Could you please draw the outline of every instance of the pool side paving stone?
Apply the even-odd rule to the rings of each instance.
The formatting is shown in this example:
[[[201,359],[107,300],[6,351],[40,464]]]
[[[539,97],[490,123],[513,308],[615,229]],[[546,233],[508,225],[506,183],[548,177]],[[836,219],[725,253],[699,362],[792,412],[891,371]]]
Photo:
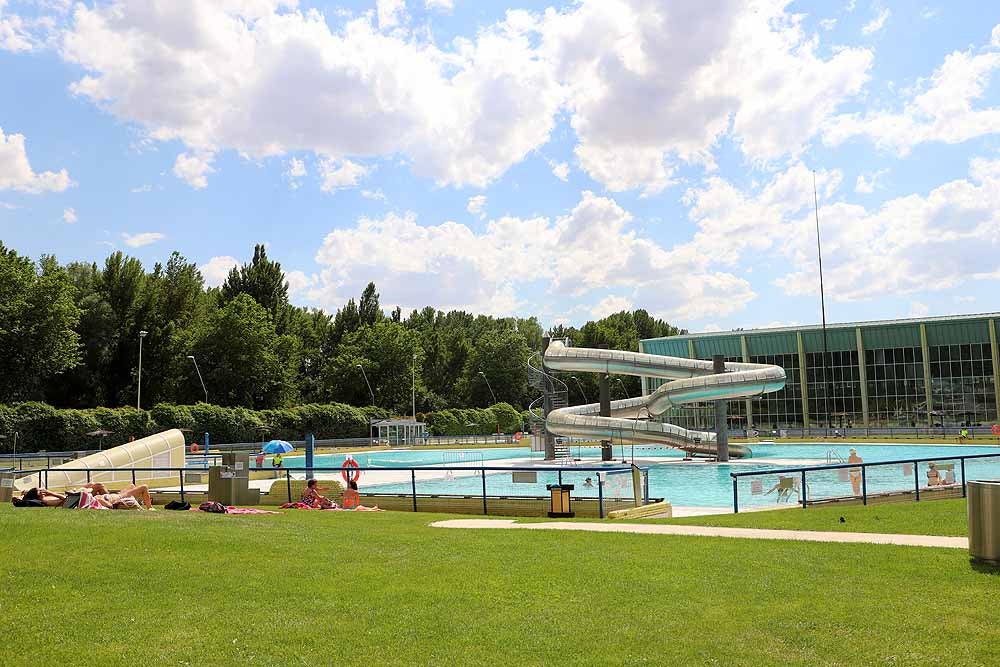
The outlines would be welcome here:
[[[572,530],[579,531],[710,537],[821,542],[880,544],[961,549],[969,549],[968,538],[960,537],[889,534],[784,530],[648,524],[570,522],[523,523],[513,520],[479,519],[460,519],[433,522],[429,526],[441,528],[553,530]]]

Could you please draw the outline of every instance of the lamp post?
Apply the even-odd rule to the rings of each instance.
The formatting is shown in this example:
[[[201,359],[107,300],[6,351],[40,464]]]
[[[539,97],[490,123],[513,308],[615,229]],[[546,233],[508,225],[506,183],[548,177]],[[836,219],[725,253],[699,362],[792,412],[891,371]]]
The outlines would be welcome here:
[[[621,386],[623,390],[623,392],[626,398],[630,398],[629,394],[626,387],[621,379],[621,378],[616,376],[615,379]]]
[[[137,396],[137,410],[141,409],[141,381],[142,359],[142,348],[143,340],[149,333],[145,330],[139,330],[139,348],[138,371]]]
[[[413,421],[416,422],[415,404],[415,366],[417,358],[416,352],[412,354],[412,368],[411,391],[411,407],[412,409]]]
[[[369,391],[371,398],[372,406],[376,405],[375,404],[375,396],[362,364],[357,364],[356,367],[360,369],[362,373]]]
[[[194,355],[188,355],[187,358],[191,360],[194,365],[204,392],[206,405],[209,402],[208,399],[207,389],[204,382],[198,366],[197,361]]]
[[[824,393],[825,435],[829,436],[830,416],[830,398],[831,388],[828,376],[828,352],[825,310],[825,298],[821,249],[820,228],[818,213],[818,199],[815,170],[813,171],[814,191],[814,204],[816,228],[818,262],[819,274],[819,283],[821,299],[822,334],[823,350],[822,367],[823,375]]]
[[[584,404],[589,403],[589,399],[587,397],[580,381],[576,376],[571,376],[571,379],[575,381],[584,399]]]
[[[497,400],[494,392],[493,391],[488,379],[484,372],[480,371],[479,370],[478,374],[483,377],[487,385],[493,399],[493,404],[497,404]]]

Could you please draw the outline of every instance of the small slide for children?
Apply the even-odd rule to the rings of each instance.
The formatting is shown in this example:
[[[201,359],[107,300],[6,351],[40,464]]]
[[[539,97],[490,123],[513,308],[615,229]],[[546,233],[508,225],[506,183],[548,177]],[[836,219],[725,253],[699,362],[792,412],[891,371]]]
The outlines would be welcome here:
[[[566,437],[581,438],[640,444],[664,444],[690,452],[710,455],[717,453],[715,433],[689,430],[674,425],[643,420],[661,415],[672,407],[693,403],[753,397],[783,389],[786,377],[784,369],[776,365],[726,362],[724,373],[715,373],[712,361],[707,361],[614,350],[567,347],[562,341],[553,340],[544,354],[545,367],[559,371],[622,374],[657,378],[667,380],[650,395],[611,402],[611,417],[601,417],[599,403],[566,407],[551,411],[547,416],[546,427],[552,433]],[[730,444],[730,455],[739,457],[746,454],[748,448]]]

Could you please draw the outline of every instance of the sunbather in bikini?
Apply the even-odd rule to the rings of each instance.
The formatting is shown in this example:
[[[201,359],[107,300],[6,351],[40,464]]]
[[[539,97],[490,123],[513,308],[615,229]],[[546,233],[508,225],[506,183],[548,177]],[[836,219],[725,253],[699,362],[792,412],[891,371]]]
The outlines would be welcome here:
[[[40,487],[36,487],[24,492],[21,496],[12,498],[12,504],[18,507],[37,506],[33,504],[29,504],[29,501],[40,501],[45,507],[57,507],[62,505],[66,496]]]

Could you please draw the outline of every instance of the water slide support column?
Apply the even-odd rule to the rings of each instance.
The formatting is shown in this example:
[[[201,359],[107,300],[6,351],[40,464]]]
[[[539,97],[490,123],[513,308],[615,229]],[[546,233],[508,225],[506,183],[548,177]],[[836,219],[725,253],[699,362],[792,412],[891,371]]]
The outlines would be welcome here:
[[[922,355],[922,362],[924,378],[928,427],[933,427],[934,423],[932,412],[933,412],[933,390],[931,374],[930,359],[926,325],[922,322],[919,327]],[[944,418],[942,414],[942,426],[944,423]]]
[[[804,342],[801,333],[796,331],[800,374],[800,380],[801,398],[803,414],[803,427],[807,430],[810,426],[807,372],[806,353],[805,355]]]
[[[541,359],[542,371],[546,373],[543,377],[543,414],[547,421],[552,408],[551,398],[551,394],[554,389],[551,379],[548,377],[546,367],[544,363],[544,355],[551,341],[550,337],[545,336],[542,341],[542,355]],[[544,460],[555,460],[555,455],[554,437],[549,431],[547,427],[544,430]]]
[[[747,435],[749,435],[749,430],[753,428],[752,400],[748,397],[745,401],[745,410],[746,420],[744,423],[747,431]],[[741,349],[743,362],[750,363],[750,359],[747,341],[745,334],[740,336]]]
[[[862,331],[860,327],[856,327],[856,343],[859,362],[858,361],[859,371],[860,391],[862,403],[863,422],[865,427],[869,427],[869,399],[867,389],[867,384],[865,358],[865,351]]]
[[[728,434],[727,416],[728,408],[728,400],[714,400],[715,408],[715,424],[717,449],[719,462],[729,462]],[[725,373],[725,356],[718,354],[713,355],[713,371],[717,374]]]
[[[611,417],[610,385],[608,373],[600,374],[599,382],[600,417]],[[601,461],[611,461],[613,457],[613,449],[611,440],[601,440]]]

